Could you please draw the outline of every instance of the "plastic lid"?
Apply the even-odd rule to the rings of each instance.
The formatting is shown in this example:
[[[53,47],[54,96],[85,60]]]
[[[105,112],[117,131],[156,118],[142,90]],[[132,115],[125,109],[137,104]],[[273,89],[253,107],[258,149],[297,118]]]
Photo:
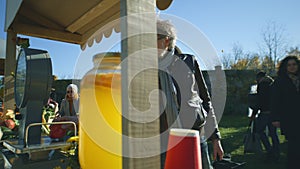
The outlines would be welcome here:
[[[176,128],[172,128],[170,131],[170,135],[178,136],[182,136],[186,137],[184,136],[191,137],[198,137],[199,135],[199,131],[190,129],[184,129]]]

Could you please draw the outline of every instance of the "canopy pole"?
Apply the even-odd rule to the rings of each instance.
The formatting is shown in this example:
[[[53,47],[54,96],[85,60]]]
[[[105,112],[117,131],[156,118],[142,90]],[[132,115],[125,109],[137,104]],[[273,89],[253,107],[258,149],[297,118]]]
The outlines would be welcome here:
[[[160,149],[159,126],[159,108],[158,103],[159,99],[158,94],[158,75],[157,71],[158,65],[157,49],[156,48],[157,44],[156,27],[155,0],[125,0],[121,2],[121,31],[122,45],[121,47],[122,69],[122,141],[123,169],[160,169]]]
[[[6,57],[5,61],[4,78],[4,112],[6,113],[8,109],[14,110],[15,101],[14,96],[14,77],[12,73],[12,72],[15,73],[16,63],[16,42],[17,34],[13,31],[9,30],[7,31],[6,46]]]

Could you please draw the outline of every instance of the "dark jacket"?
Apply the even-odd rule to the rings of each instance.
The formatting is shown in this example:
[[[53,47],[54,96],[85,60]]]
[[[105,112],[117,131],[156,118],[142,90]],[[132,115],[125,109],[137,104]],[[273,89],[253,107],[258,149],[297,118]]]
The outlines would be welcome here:
[[[299,131],[299,127],[296,127],[299,125],[300,105],[300,89],[297,90],[291,79],[287,76],[283,76],[285,77],[279,77],[275,80],[273,86],[272,84],[271,107],[272,120],[275,121],[280,121],[280,126],[282,131],[285,135],[287,138],[296,137],[297,137]]]
[[[210,128],[214,128],[214,131],[211,136],[211,139],[217,138],[221,138],[215,114],[211,103],[211,99],[209,94],[208,89],[203,76],[196,59],[195,56],[187,54],[180,54],[176,53],[174,57],[179,59],[175,59],[173,63],[169,66],[169,69],[171,73],[174,77],[176,77],[175,72],[185,71],[184,70],[186,69],[180,69],[182,66],[180,62],[182,62],[182,61],[188,66],[190,71],[194,74],[196,84],[195,89],[197,88],[198,92],[197,92],[199,95],[202,101],[202,105],[205,110],[207,113],[207,119],[214,124],[210,124]],[[178,105],[182,105],[180,102],[183,100],[188,100],[184,97],[188,95],[183,93],[181,94],[179,93],[183,92],[179,89],[178,85],[180,86],[184,86],[184,84],[176,84],[175,80],[174,80],[177,92],[177,96],[179,95],[183,97],[184,98],[177,97],[177,101],[179,101]],[[161,131],[165,131],[166,127],[165,122],[166,121],[164,116],[163,113],[160,119]],[[185,72],[181,72],[180,74],[187,77],[190,77],[185,80],[179,80],[183,83],[188,83],[192,80],[190,76],[188,75],[188,71]],[[182,79],[181,77],[178,79]],[[175,74],[172,73],[173,71]],[[180,109],[183,107],[179,108]]]
[[[200,98],[201,98],[203,102],[202,103],[203,108],[207,111],[207,120],[205,120],[210,122],[208,123],[207,123],[205,128],[207,128],[206,132],[208,131],[210,134],[210,128],[214,128],[214,132],[210,135],[209,139],[221,139],[221,134],[218,127],[218,123],[216,119],[216,117],[212,104],[210,95],[203,75],[201,71],[197,61],[195,61],[195,74],[196,82],[198,87]],[[194,60],[195,58],[195,56],[191,56],[193,57]],[[213,124],[208,124],[211,123]]]
[[[271,86],[273,82],[273,79],[271,77],[267,76],[263,77],[262,78],[258,84],[257,88],[258,104],[259,110],[262,112],[270,111],[270,102]]]

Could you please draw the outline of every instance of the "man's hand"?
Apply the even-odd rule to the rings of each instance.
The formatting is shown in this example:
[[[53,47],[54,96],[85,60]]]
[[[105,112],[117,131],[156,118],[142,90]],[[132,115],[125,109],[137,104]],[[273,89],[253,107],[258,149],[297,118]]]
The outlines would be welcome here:
[[[221,143],[219,139],[214,139],[212,140],[213,150],[213,160],[216,161],[218,155],[220,161],[221,159],[222,161],[224,154],[224,153]]]

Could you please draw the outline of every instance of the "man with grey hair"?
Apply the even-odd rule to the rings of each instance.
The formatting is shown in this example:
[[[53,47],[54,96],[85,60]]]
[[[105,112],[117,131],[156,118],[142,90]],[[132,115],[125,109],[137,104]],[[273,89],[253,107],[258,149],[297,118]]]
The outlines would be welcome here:
[[[213,149],[213,159],[216,160],[217,158],[222,159],[224,154],[220,139],[221,138],[215,114],[211,102],[208,90],[198,64],[195,58],[195,56],[187,54],[180,54],[176,46],[176,30],[170,21],[157,19],[157,45],[159,61],[159,86],[165,97],[160,96],[160,108],[162,113],[160,117],[161,146],[162,152],[167,152],[168,132],[170,128],[186,128],[199,130],[201,143],[202,165],[202,169],[212,169],[210,157],[208,150],[206,135],[210,135],[208,139],[212,141]],[[195,114],[200,115],[207,123],[204,122],[195,126]],[[162,153],[161,158],[161,167],[164,168],[165,157],[166,153]],[[212,129],[210,134],[206,132],[208,128]]]

